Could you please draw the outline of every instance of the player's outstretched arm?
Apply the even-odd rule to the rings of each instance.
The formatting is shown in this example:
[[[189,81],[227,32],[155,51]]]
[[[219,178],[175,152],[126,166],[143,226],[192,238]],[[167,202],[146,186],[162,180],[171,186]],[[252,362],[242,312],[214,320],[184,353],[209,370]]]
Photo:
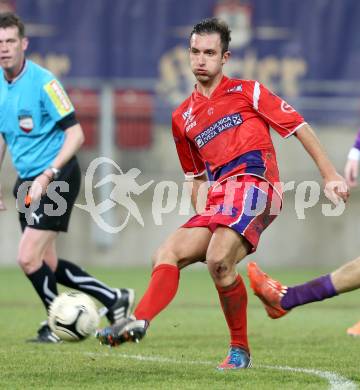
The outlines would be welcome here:
[[[344,178],[338,174],[334,166],[328,157],[316,134],[308,124],[304,124],[296,133],[297,137],[316,164],[324,181],[324,192],[326,197],[336,205],[342,200],[346,202],[349,195],[348,187]]]

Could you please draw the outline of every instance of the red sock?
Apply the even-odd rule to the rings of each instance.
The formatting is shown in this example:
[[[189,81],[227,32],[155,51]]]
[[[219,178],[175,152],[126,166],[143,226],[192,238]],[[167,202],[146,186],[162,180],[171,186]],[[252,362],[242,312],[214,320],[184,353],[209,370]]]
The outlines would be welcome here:
[[[235,346],[243,348],[249,352],[249,349],[247,335],[247,292],[241,276],[237,275],[235,282],[229,286],[223,287],[216,286],[219,296],[222,308],[230,331],[231,341],[231,346]]]
[[[160,264],[154,268],[152,274],[149,286],[135,310],[134,314],[137,319],[150,321],[172,301],[178,289],[180,272],[177,266],[166,264]]]

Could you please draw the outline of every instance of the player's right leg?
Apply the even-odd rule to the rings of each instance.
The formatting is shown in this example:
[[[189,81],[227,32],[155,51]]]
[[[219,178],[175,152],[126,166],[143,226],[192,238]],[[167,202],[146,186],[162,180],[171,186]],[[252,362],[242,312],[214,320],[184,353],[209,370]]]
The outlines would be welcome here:
[[[199,227],[188,229],[180,228],[167,239],[163,245],[162,244],[153,257],[153,269],[150,282],[148,288],[135,309],[133,318],[125,319],[120,323],[113,326],[102,329],[97,332],[97,337],[103,345],[104,344],[115,346],[127,341],[139,341],[145,334],[149,323],[156,316],[170,303],[175,296],[178,288],[179,280],[179,269],[192,263],[204,260],[209,242],[211,237],[211,233],[207,228]]]
[[[47,312],[51,303],[57,295],[56,279],[52,270],[43,260],[44,253],[46,249],[56,238],[56,232],[47,230],[37,230],[26,226],[21,238],[18,251],[18,263],[30,281],[41,300]],[[31,341],[55,343],[60,341],[58,337],[52,333],[47,323],[43,323],[38,331],[37,337]]]

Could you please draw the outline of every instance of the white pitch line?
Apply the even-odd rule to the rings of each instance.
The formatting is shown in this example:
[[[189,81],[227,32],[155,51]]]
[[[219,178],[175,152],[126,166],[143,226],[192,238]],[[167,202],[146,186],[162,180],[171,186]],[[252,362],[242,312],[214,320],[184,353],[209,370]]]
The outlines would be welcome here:
[[[354,382],[342,376],[330,371],[324,371],[313,369],[299,368],[295,367],[283,366],[253,365],[254,368],[263,368],[272,370],[289,371],[303,373],[317,376],[326,380],[327,380],[330,386],[328,390],[355,390],[359,388]],[[89,356],[103,356],[120,357],[126,359],[130,359],[142,361],[146,361],[162,363],[183,364],[192,365],[196,364],[201,365],[208,365],[215,366],[216,363],[208,361],[200,361],[178,360],[164,357],[156,356],[131,355],[127,354],[100,353],[90,352],[85,352],[82,354]]]
[[[330,371],[324,371],[313,369],[300,368],[285,366],[273,366],[259,365],[258,367],[262,368],[280,370],[286,371],[299,372],[318,376],[328,381],[330,385],[329,390],[353,390],[358,389],[358,386],[353,382],[345,377],[342,376]]]

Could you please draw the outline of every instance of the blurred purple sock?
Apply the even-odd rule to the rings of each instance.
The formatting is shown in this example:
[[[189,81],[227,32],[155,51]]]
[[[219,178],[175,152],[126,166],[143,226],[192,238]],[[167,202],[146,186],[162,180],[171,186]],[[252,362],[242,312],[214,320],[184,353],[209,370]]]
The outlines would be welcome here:
[[[281,301],[281,305],[285,310],[289,310],[297,306],[312,302],[319,301],[335,296],[337,293],[331,280],[330,274],[318,278],[304,284],[288,288],[287,292]]]

